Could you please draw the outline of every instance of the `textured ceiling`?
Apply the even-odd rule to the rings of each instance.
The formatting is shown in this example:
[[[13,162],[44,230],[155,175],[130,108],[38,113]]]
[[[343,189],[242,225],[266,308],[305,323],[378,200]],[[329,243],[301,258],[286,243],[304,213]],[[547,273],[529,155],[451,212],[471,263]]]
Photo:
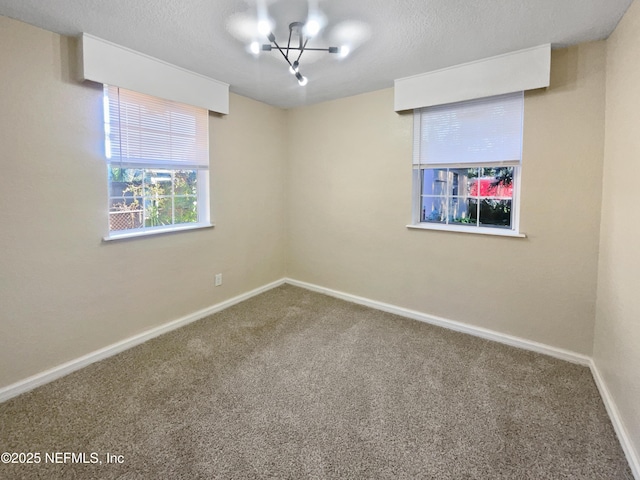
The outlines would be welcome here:
[[[83,32],[105,39],[230,84],[231,91],[276,106],[287,108],[343,97],[392,86],[395,79],[546,43],[556,47],[607,38],[633,0],[109,0],[0,0],[0,14],[26,22],[57,33],[74,36]],[[300,87],[288,70],[283,58],[276,52],[263,52],[256,59],[246,48],[253,39],[268,43],[256,33],[257,12],[267,12],[274,22],[276,39],[286,39],[289,22],[306,20],[309,11],[319,11],[325,16],[326,26],[318,37],[310,42],[308,46],[350,45],[353,51],[345,60],[326,53],[305,53],[301,60],[301,71],[310,81],[305,87]]]

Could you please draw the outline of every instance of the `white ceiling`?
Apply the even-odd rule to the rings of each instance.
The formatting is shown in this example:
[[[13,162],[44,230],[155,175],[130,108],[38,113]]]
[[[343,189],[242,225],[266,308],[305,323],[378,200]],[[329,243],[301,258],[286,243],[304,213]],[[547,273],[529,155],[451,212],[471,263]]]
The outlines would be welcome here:
[[[392,86],[395,79],[546,43],[558,47],[607,38],[633,0],[109,0],[0,0],[0,13],[60,34],[73,36],[85,32],[230,84],[231,91],[276,106],[287,108],[343,97]],[[349,42],[353,51],[347,58],[340,60],[335,54],[306,52],[301,59],[301,71],[310,81],[301,88],[290,74],[283,58],[276,51],[262,53],[256,58],[249,53],[246,46],[254,39],[261,39],[255,30],[258,10],[266,11],[276,24],[275,33],[279,43],[286,43],[289,22],[306,20],[308,11],[318,9],[326,16],[326,28],[308,46],[326,47]]]

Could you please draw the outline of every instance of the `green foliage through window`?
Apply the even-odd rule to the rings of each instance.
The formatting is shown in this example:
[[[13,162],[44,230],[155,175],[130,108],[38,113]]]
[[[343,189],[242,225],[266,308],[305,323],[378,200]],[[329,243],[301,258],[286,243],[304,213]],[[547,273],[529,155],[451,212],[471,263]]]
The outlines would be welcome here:
[[[110,205],[110,231],[128,230],[145,227],[154,227],[194,223],[198,223],[197,194],[197,184],[198,170],[193,170],[121,168],[110,166],[109,171]]]

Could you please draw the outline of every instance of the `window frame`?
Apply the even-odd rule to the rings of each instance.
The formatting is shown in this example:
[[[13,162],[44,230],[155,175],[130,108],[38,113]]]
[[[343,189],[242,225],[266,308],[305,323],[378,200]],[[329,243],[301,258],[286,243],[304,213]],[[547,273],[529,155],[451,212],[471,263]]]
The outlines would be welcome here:
[[[109,86],[105,84],[103,94],[103,111],[105,131],[104,132],[107,185],[107,234],[103,237],[103,241],[110,241],[186,231],[214,227],[210,215],[210,202],[209,173],[210,169],[209,150],[209,130],[208,111],[206,111],[206,135],[207,163],[193,164],[168,160],[145,160],[141,162],[131,161],[118,156],[114,157],[110,151],[111,147],[110,131],[111,125],[109,110]],[[112,196],[111,168],[141,170],[143,178],[150,171],[156,170],[181,171],[196,171],[196,206],[198,221],[194,222],[152,226],[145,226],[145,201],[148,197],[143,190],[142,196],[136,195],[130,198],[139,198],[141,204],[143,226],[136,228],[117,230],[111,230],[112,203],[117,197]],[[171,210],[172,220],[175,221],[175,195],[174,173],[172,173],[172,194],[167,198],[171,198]],[[177,104],[179,103],[144,94],[140,94],[168,104]],[[144,189],[144,180],[142,185]]]
[[[156,226],[151,226],[133,229],[115,230],[110,230],[112,200],[124,197],[113,197],[110,195],[111,187],[111,179],[107,179],[108,186],[107,205],[108,224],[109,234],[102,238],[105,241],[109,241],[147,236],[214,227],[214,224],[209,221],[209,202],[206,193],[209,192],[209,178],[208,169],[197,169],[193,168],[185,169],[161,167],[155,168],[148,165],[144,168],[130,167],[131,169],[142,170],[195,170],[197,177],[197,189],[195,197],[198,205],[198,217],[200,218],[204,211],[208,220],[204,221]],[[141,200],[142,206],[144,212],[144,200],[148,197],[144,196],[133,196],[129,197]],[[110,177],[109,170],[116,163],[107,163],[107,177]],[[179,199],[180,195],[165,196]],[[143,213],[143,223],[145,218]]]
[[[525,238],[527,236],[520,232],[520,209],[522,165],[514,166],[513,182],[512,213],[512,220],[510,228],[461,225],[447,223],[425,222],[421,222],[422,198],[422,177],[424,169],[445,168],[482,168],[495,167],[497,164],[454,164],[444,167],[437,167],[425,165],[421,165],[413,169],[412,190],[412,223],[405,226],[410,229],[433,230],[446,231],[487,235],[502,236]]]

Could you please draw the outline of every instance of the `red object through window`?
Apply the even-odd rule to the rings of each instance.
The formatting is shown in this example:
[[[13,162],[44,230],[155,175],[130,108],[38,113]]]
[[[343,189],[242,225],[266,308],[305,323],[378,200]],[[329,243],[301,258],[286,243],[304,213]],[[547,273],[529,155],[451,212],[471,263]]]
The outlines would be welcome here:
[[[482,178],[471,179],[469,180],[471,184],[470,189],[470,196],[491,197],[500,197],[513,198],[513,184],[505,185],[501,183],[497,184],[494,177],[480,177]]]

